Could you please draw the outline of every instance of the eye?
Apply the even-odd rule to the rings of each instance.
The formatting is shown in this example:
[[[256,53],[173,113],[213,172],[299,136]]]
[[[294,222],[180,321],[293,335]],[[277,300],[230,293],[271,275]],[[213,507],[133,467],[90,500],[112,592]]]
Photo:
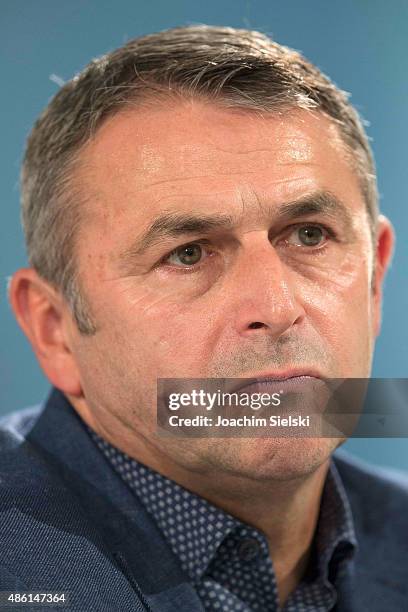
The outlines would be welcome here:
[[[326,241],[328,233],[324,228],[318,225],[303,225],[295,228],[290,234],[286,242],[294,246],[311,247],[318,247],[323,245]]]
[[[198,264],[210,254],[204,247],[204,245],[200,243],[190,243],[176,248],[168,255],[163,259],[163,263],[169,263],[179,267],[186,266],[193,266]]]

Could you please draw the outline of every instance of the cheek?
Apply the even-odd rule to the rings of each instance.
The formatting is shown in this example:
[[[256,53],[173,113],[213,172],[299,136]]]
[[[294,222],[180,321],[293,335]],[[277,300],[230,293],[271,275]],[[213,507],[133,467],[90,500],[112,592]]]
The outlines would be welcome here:
[[[106,329],[110,336],[104,343],[112,343],[124,354],[127,361],[133,369],[137,366],[149,374],[153,371],[160,377],[184,376],[195,375],[202,368],[204,358],[208,351],[206,338],[214,323],[212,309],[193,296],[186,297],[184,292],[181,296],[179,286],[172,288],[167,286],[165,290],[159,291],[150,287],[135,287],[131,280],[126,279],[111,293],[116,297],[110,300],[109,310],[104,313]]]
[[[307,319],[321,338],[324,338],[333,354],[342,366],[343,372],[354,372],[353,376],[366,376],[366,366],[372,347],[371,310],[372,306],[370,270],[369,262],[364,259],[350,255],[338,269],[327,270],[325,274],[319,276],[319,282],[303,282],[299,297],[302,301]]]

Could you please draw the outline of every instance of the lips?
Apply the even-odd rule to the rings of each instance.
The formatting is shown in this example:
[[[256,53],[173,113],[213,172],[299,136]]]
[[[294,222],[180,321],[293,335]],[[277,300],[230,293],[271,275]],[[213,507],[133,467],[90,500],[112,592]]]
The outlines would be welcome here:
[[[319,373],[309,370],[298,371],[282,372],[277,372],[253,375],[250,377],[235,379],[231,386],[230,392],[256,392],[275,393],[279,392],[283,393],[293,391],[300,391],[306,387],[310,387],[322,381],[322,377]]]

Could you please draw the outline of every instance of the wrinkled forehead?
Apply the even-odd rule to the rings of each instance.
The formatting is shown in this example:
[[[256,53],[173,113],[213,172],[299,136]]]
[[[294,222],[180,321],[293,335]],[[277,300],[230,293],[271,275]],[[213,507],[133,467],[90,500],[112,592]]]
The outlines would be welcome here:
[[[101,215],[105,220],[128,214],[150,219],[156,210],[185,202],[187,208],[201,204],[207,209],[219,205],[222,198],[222,206],[234,206],[234,195],[238,192],[256,192],[261,199],[263,194],[271,201],[302,196],[297,192],[325,188],[332,191],[344,186],[344,180],[358,190],[358,180],[351,167],[348,151],[334,123],[320,113],[303,110],[263,115],[245,111],[236,112],[197,101],[175,104],[167,108],[128,109],[108,119],[81,153],[81,186],[90,196],[89,201],[93,219]]]

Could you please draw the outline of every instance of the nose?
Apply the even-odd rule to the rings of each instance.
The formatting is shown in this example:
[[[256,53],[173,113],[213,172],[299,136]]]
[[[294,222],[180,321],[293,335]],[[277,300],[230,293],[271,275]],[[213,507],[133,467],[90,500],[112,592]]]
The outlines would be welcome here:
[[[302,304],[296,298],[296,287],[295,272],[282,262],[279,253],[266,237],[255,236],[255,232],[250,236],[246,236],[246,241],[235,263],[234,272],[230,279],[233,286],[229,288],[234,298],[234,304],[229,305],[235,316],[234,321],[235,328],[239,335],[248,338],[258,335],[267,335],[276,339],[294,326],[300,324],[304,318],[305,314]]]

